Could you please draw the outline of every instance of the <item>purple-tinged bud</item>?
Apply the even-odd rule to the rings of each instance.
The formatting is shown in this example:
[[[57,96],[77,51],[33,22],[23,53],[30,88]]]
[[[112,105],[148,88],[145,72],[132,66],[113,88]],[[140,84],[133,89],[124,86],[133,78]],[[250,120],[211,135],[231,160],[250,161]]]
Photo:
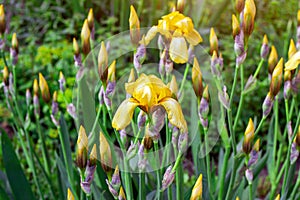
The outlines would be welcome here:
[[[213,75],[218,77],[220,76],[219,65],[219,60],[217,54],[216,50],[215,52],[214,50],[211,58],[211,70]]]
[[[109,183],[108,179],[106,179],[106,182],[108,186],[108,188],[110,192],[114,197],[116,200],[118,197],[118,193],[114,188],[110,182]]]
[[[10,49],[10,54],[12,61],[12,65],[16,65],[18,61],[18,53],[15,49],[11,48]]]
[[[165,110],[161,107],[159,107],[155,109],[152,113],[151,117],[152,119],[151,118],[152,125],[151,129],[159,134],[159,133],[163,127],[165,123],[164,116],[165,118]]]
[[[239,31],[241,32],[237,35],[236,36],[234,40],[235,40],[234,43],[234,50],[237,57],[244,53],[245,49],[244,48],[244,35],[243,31]]]
[[[74,55],[74,63],[75,67],[80,68],[82,67],[82,59],[80,54],[76,55]]]
[[[134,65],[135,69],[139,72],[146,57],[146,48],[144,44],[140,44],[138,48],[137,47],[137,51],[134,55]]]
[[[126,142],[127,137],[126,130],[124,129],[120,130],[119,132],[121,139],[122,143],[125,144]]]
[[[171,59],[167,59],[165,63],[165,70],[167,74],[171,74],[173,70],[173,61]]]
[[[274,100],[270,93],[271,92],[269,92],[266,97],[263,103],[262,107],[263,113],[263,117],[267,117],[269,114],[273,106],[273,102]]]
[[[73,119],[77,119],[76,109],[73,103],[71,103],[67,105],[67,111],[69,114]]]
[[[291,97],[291,93],[292,87],[291,82],[292,81],[288,80],[284,82],[284,99],[289,99],[290,95]]]
[[[250,153],[250,157],[248,163],[248,167],[250,167],[256,163],[258,159],[259,154],[258,153],[256,150],[252,149]]]
[[[253,178],[253,174],[252,170],[248,169],[246,169],[245,174],[247,180],[249,184],[252,184]]]
[[[188,133],[180,133],[179,135],[178,142],[178,146],[179,154],[181,154],[181,155],[187,150],[188,142]]]
[[[240,64],[244,63],[245,60],[247,55],[247,52],[243,52],[241,55],[237,56],[236,61],[237,65],[242,65]]]
[[[111,97],[113,94],[115,90],[116,84],[116,83],[114,80],[113,82],[109,81],[108,82],[106,89],[106,93],[105,91],[106,96]]]
[[[159,66],[159,74],[162,76],[166,75],[165,74],[165,62],[163,57],[160,57]]]
[[[111,184],[116,191],[117,191],[119,190],[121,185],[121,181],[119,171],[118,165],[117,165],[112,176],[111,183]]]
[[[64,76],[62,72],[63,71],[60,71],[59,78],[58,83],[59,81],[59,87],[62,93],[63,92],[65,91],[65,87],[66,81]]]
[[[157,43],[158,47],[160,50],[161,51],[165,48],[165,44],[162,36],[160,34],[158,37]]]
[[[291,85],[293,94],[296,95],[299,93],[300,89],[300,70],[299,70],[297,75],[295,75],[297,76],[293,78],[292,81]]]
[[[176,145],[178,142],[179,129],[176,127],[174,127],[172,133],[172,142],[175,149],[176,147]]]
[[[299,152],[296,146],[296,144],[297,143],[293,142],[291,147],[290,162],[292,164],[294,164],[298,158],[299,154]]]
[[[104,93],[103,97],[104,101],[105,104],[108,110],[110,110],[112,105],[112,102],[110,98]]]
[[[147,116],[145,112],[141,110],[139,113],[137,120],[138,126],[139,130],[140,129],[145,126],[145,121],[146,123]]]
[[[144,171],[146,167],[147,163],[147,161],[144,156],[144,144],[142,143],[139,145],[138,154],[139,159],[138,164],[138,168],[140,171]]]
[[[59,122],[52,113],[50,116],[52,121],[54,125],[58,127],[59,126]]]
[[[51,105],[52,109],[52,115],[56,115],[58,112],[58,103],[54,101],[52,101],[52,107]]]
[[[27,89],[26,92],[26,103],[27,107],[29,107],[31,103],[31,94],[29,89]]]
[[[226,109],[229,109],[229,97],[227,93],[227,89],[225,85],[223,87],[223,91],[221,92],[220,90],[218,93],[219,100]]]
[[[102,85],[98,94],[98,96],[99,104],[102,105],[104,104],[104,89]]]
[[[250,76],[247,81],[244,89],[244,92],[247,93],[251,91],[255,88],[257,79],[255,78],[251,75]]]
[[[208,127],[208,121],[209,107],[209,103],[206,99],[202,97],[200,102],[198,115],[199,115],[200,120],[203,127],[206,128]]]
[[[39,116],[40,112],[39,103],[39,99],[37,95],[35,94],[34,93],[33,102],[34,110],[34,114],[37,116]]]
[[[134,143],[132,140],[131,143],[127,151],[126,155],[128,159],[129,160],[135,156],[137,149],[137,144],[134,144]]]
[[[192,45],[190,45],[188,51],[188,55],[189,55],[188,59],[189,63],[193,63],[193,61],[195,57],[194,46]]]
[[[263,60],[267,60],[267,59],[269,52],[268,39],[266,34],[265,33],[263,40],[262,47],[261,45],[260,55]]]
[[[9,88],[8,86],[10,94],[13,96],[15,95],[15,91],[13,85],[14,87],[14,83],[13,74],[11,73],[9,73]]]
[[[293,135],[292,124],[292,123],[290,120],[287,124],[287,130],[289,138],[289,140],[291,140]]]
[[[222,55],[221,51],[220,53],[219,51],[218,65],[219,63],[220,70],[223,70],[224,66],[224,61]]]
[[[171,185],[174,179],[175,175],[175,171],[172,170],[172,166],[169,166],[166,170],[164,175],[163,177],[162,184],[162,188],[161,190],[163,191]]]

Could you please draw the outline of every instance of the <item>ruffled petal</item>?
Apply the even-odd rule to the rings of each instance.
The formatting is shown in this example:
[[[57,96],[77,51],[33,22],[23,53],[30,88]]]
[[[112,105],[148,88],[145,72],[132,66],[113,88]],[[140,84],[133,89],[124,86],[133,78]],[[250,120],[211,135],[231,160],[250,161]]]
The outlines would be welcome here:
[[[168,118],[171,124],[179,128],[182,132],[187,133],[187,125],[180,105],[175,99],[171,98],[164,98],[159,104],[163,106],[166,111],[168,115]]]
[[[188,51],[186,42],[184,38],[182,37],[173,37],[171,41],[170,46],[169,53],[172,60],[176,63],[186,63],[188,60]]]
[[[135,109],[139,104],[137,101],[131,98],[124,100],[120,105],[117,110],[112,121],[112,127],[118,130],[124,129],[130,123]]]
[[[201,41],[202,43],[202,38],[200,34],[194,29],[184,34],[184,36],[188,42],[189,43],[194,46],[200,43]]]

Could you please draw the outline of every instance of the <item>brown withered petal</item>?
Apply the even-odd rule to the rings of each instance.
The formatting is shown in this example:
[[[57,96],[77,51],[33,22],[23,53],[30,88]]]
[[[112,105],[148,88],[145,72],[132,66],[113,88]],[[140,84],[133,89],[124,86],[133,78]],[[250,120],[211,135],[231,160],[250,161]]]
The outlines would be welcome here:
[[[51,100],[49,99],[51,99],[49,90],[48,85],[45,79],[41,73],[39,73],[39,85],[41,92],[43,100],[47,103]]]

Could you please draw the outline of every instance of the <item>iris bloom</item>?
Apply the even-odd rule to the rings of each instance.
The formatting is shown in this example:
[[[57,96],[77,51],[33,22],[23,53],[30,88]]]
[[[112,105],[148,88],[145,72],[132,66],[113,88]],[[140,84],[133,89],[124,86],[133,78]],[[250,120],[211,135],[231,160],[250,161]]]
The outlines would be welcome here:
[[[162,17],[162,19],[158,21],[158,25],[151,28],[146,35],[145,40],[146,45],[155,37],[156,33],[160,33],[162,35],[170,42],[170,47],[169,52],[172,60],[177,63],[186,63],[188,60],[188,50],[187,46],[186,41],[190,44],[194,46],[203,41],[199,33],[194,29],[194,25],[191,18],[185,16],[177,11],[171,13]]]
[[[158,106],[162,106],[166,111],[168,115],[168,118],[171,124],[179,128],[183,132],[187,132],[187,125],[183,115],[182,110],[177,100],[173,99],[171,90],[163,83],[160,79],[153,75],[149,75],[141,74],[139,78],[134,82],[125,84],[126,92],[132,97],[123,101],[120,105],[116,112],[112,121],[112,126],[117,130],[123,129],[130,124],[135,108],[138,107],[148,114],[150,114],[158,108]]]
[[[288,61],[288,62],[285,63],[285,70],[289,70],[290,71],[296,69],[300,63],[300,51],[296,52]]]

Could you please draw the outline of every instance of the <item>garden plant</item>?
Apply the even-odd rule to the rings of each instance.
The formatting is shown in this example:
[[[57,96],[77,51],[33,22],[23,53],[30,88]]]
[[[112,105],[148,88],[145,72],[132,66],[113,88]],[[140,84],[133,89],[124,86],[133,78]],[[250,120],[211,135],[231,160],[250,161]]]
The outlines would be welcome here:
[[[221,200],[242,199],[300,199],[300,114],[299,110],[300,90],[300,10],[298,1],[263,0],[207,1],[190,0],[134,1],[73,1],[69,3],[45,1],[34,10],[30,10],[40,2],[32,0],[19,3],[4,3],[0,5],[0,67],[1,71],[0,116],[0,199],[117,199],[122,200],[140,199],[216,199]],[[280,17],[275,18],[277,10]]]

